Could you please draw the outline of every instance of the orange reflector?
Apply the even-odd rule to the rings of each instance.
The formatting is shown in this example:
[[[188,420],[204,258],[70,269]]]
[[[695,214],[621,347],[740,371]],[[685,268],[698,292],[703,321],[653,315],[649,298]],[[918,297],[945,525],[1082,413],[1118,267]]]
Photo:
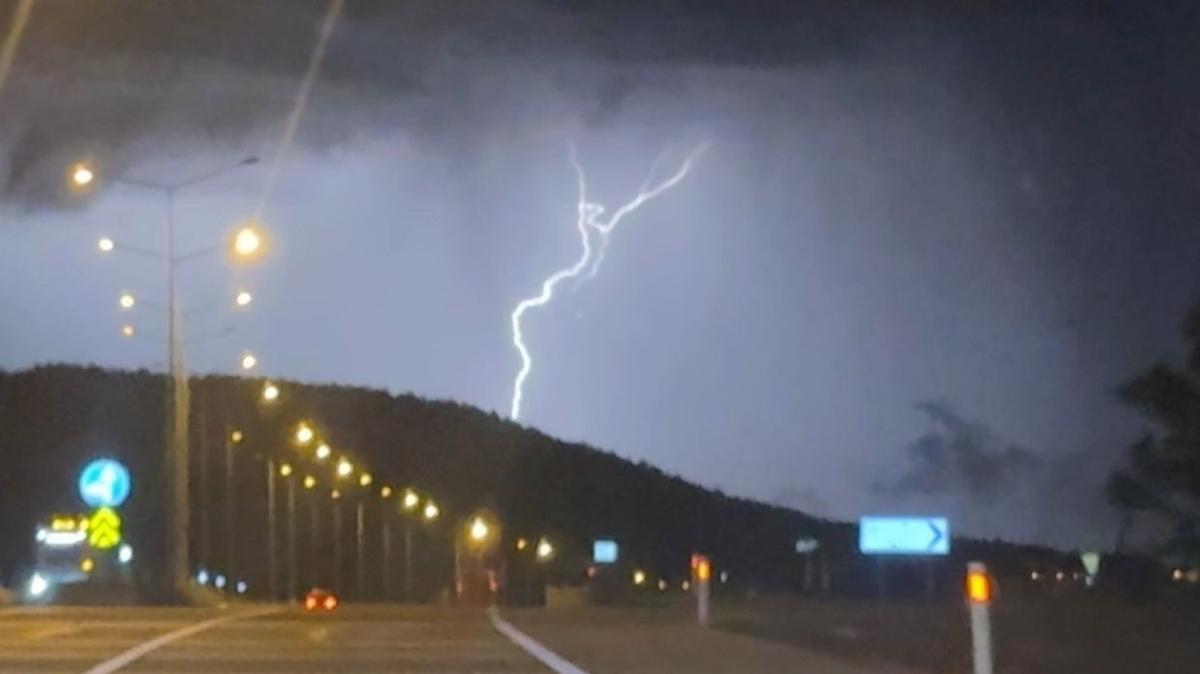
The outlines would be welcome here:
[[[696,566],[696,576],[697,580],[705,582],[710,580],[712,571],[710,562],[706,559],[701,559]]]
[[[987,603],[991,601],[992,597],[992,588],[990,579],[986,571],[978,570],[970,570],[967,575],[966,588],[966,592],[968,600],[975,603]]]

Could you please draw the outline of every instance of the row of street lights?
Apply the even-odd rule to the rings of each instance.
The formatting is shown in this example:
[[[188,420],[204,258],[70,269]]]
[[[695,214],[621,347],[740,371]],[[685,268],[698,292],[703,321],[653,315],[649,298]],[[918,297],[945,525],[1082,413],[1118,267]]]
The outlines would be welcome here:
[[[167,314],[168,381],[165,432],[168,536],[167,545],[169,574],[164,579],[177,597],[190,581],[188,546],[188,433],[190,398],[183,353],[182,320],[176,289],[176,267],[223,249],[218,245],[183,254],[175,253],[175,198],[179,192],[258,161],[254,156],[173,184],[117,178],[110,182],[154,191],[165,196],[165,251],[146,248],[104,236],[96,244],[101,253],[127,252],[166,263],[167,305],[157,307]],[[314,466],[332,465],[329,491],[317,489],[323,484],[311,471],[301,475],[289,460],[278,463],[269,455],[266,460],[268,511],[268,583],[272,597],[277,597],[275,489],[276,478],[287,481],[288,598],[293,600],[298,586],[296,548],[296,490],[298,484],[311,496],[312,577],[316,581],[319,540],[317,494],[326,493],[332,505],[334,532],[334,587],[341,590],[341,503],[345,487],[348,493],[356,484],[364,497],[375,481],[370,471],[356,469],[354,462],[345,454],[334,460],[332,448],[308,422],[302,422],[295,428],[294,443],[305,450],[311,447]],[[413,598],[412,521],[432,524],[443,516],[438,502],[410,488],[396,490],[384,483],[377,491],[384,504],[394,499],[404,522],[404,598]],[[497,526],[479,513],[468,520],[464,518],[453,527],[456,593],[461,594],[460,542],[480,550],[494,542]],[[242,430],[227,429],[225,441],[225,516],[227,528],[226,571],[232,578],[235,568],[233,537],[235,522],[233,451],[245,440]],[[238,227],[226,244],[233,260],[250,261],[261,256],[267,243],[261,230],[252,223]],[[356,502],[356,582],[358,597],[365,596],[365,497]],[[76,192],[93,188],[99,176],[95,168],[82,162],[70,168],[69,179]],[[385,596],[390,585],[391,530],[388,517],[381,518],[382,567]],[[127,291],[118,295],[118,307],[128,312],[140,305],[153,309],[154,305]],[[554,546],[544,537],[538,541],[534,558],[542,563],[554,558]],[[261,402],[274,404],[281,396],[279,385],[267,380],[261,389]],[[245,310],[255,299],[250,290],[241,287],[233,296],[234,309]],[[239,364],[242,371],[251,371],[259,364],[256,354],[243,350]],[[130,339],[139,332],[131,321],[121,325],[121,334]],[[517,540],[517,550],[523,550],[529,543],[524,538]]]
[[[365,541],[367,495],[376,493],[384,504],[394,503],[404,522],[403,554],[404,558],[403,598],[413,598],[413,521],[431,525],[441,518],[441,508],[435,500],[410,488],[398,490],[387,484],[379,485],[377,493],[373,488],[375,477],[370,471],[358,468],[351,456],[341,453],[336,457],[330,443],[308,422],[299,422],[294,428],[288,442],[309,455],[306,467],[290,459],[279,460],[268,452],[263,455],[266,476],[267,524],[267,587],[271,597],[279,597],[277,505],[276,482],[282,479],[286,486],[286,594],[293,601],[299,588],[297,512],[297,490],[309,494],[309,539],[311,550],[310,578],[314,585],[320,581],[320,498],[325,497],[332,510],[333,566],[332,586],[339,592],[343,590],[342,503],[349,495],[358,495],[355,506],[355,574],[356,596],[365,597],[366,563]],[[226,574],[234,575],[235,480],[232,451],[247,440],[241,429],[231,429],[226,440]],[[380,524],[383,553],[381,565],[384,596],[391,595],[391,521],[385,512]],[[259,396],[261,402],[269,406],[281,399],[281,387],[273,381],[264,381]],[[318,477],[321,468],[329,471],[328,477]]]

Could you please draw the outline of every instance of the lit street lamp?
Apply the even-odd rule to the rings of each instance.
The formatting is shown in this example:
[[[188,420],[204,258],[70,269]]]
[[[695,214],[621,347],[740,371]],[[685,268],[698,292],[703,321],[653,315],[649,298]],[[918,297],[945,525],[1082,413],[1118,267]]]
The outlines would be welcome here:
[[[402,506],[405,511],[412,511],[419,505],[419,497],[412,489],[406,489],[402,501]]]
[[[79,163],[72,168],[71,175],[71,179],[74,185],[78,187],[85,187],[92,183],[95,177],[94,171],[83,163]]]
[[[318,461],[323,461],[329,457],[332,451],[329,445],[325,443],[320,443],[315,450],[315,456]]]
[[[468,531],[470,539],[474,542],[481,543],[487,539],[490,531],[488,526],[482,517],[476,517],[472,522]]]
[[[253,296],[249,291],[241,290],[235,296],[235,302],[238,307],[247,307],[253,300]]]
[[[315,436],[315,432],[310,426],[305,423],[301,423],[297,428],[295,435],[296,442],[301,445],[307,445],[312,441]]]
[[[262,237],[253,227],[245,226],[238,230],[234,238],[234,251],[239,255],[243,257],[248,257],[254,255],[260,250],[262,243]]]
[[[280,393],[278,386],[270,382],[266,382],[263,387],[261,395],[262,400],[269,403],[276,401],[279,397]]]
[[[549,561],[553,556],[555,552],[554,547],[547,539],[543,538],[539,540],[536,550],[536,556],[539,561]]]
[[[115,242],[111,238],[106,237],[99,239],[97,246],[101,252],[111,252],[115,247]]]
[[[248,371],[254,368],[257,364],[257,358],[251,353],[246,352],[242,357],[241,362],[241,368]]]
[[[437,519],[440,513],[439,507],[433,502],[429,501],[426,505],[423,512],[424,519],[427,521],[432,521]]]
[[[129,338],[133,337],[135,334],[135,329],[133,325],[129,324],[122,325],[121,331],[123,336]]]
[[[132,309],[136,303],[135,297],[130,293],[126,292],[121,294],[119,297],[119,304],[122,309]]]
[[[353,471],[353,466],[347,459],[343,458],[338,461],[336,471],[338,476],[343,478],[349,476]]]

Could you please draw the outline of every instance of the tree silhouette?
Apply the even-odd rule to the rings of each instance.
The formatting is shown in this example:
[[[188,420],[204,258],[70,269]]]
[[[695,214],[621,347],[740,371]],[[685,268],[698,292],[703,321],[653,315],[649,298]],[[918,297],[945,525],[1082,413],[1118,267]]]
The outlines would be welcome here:
[[[1200,517],[1200,303],[1185,316],[1183,334],[1188,343],[1189,355],[1186,366],[1181,369],[1160,362],[1120,387],[1118,393],[1121,400],[1142,412],[1151,422],[1152,429],[1129,448],[1127,465],[1111,474],[1105,494],[1110,503],[1123,511],[1124,517],[1117,541],[1118,548],[1123,546],[1136,513],[1152,513],[1170,523],[1174,532],[1163,551],[1186,552],[1198,548],[1197,528]]]

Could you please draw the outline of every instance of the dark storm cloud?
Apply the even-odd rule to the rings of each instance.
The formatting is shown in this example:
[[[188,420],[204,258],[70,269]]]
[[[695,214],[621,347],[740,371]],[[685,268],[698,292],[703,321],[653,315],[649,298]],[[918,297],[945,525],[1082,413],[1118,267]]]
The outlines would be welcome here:
[[[264,125],[274,125],[285,115],[295,83],[305,66],[325,3],[321,0],[281,0],[214,4],[206,0],[178,0],[156,3],[127,0],[101,3],[46,3],[38,8],[28,29],[6,101],[0,101],[0,141],[6,149],[0,167],[0,194],[32,205],[47,202],[61,190],[62,164],[82,155],[117,169],[137,156],[162,157],[190,142],[244,147]],[[587,64],[706,63],[710,64],[793,63],[844,55],[851,40],[836,24],[846,22],[831,10],[797,13],[784,2],[761,3],[749,21],[736,2],[715,2],[663,4],[592,2],[568,6],[534,1],[402,2],[351,0],[334,34],[312,111],[307,117],[299,140],[311,146],[326,146],[365,130],[401,127],[432,130],[464,115],[472,99],[491,84],[487,75],[503,68]],[[630,73],[593,71],[580,79],[578,71],[557,82],[568,95],[591,102],[590,124],[611,124],[627,97],[646,82]],[[0,2],[0,15],[10,16],[10,2]],[[403,99],[402,111],[387,105]]]
[[[877,484],[876,489],[880,493],[898,497],[955,493],[970,493],[986,499],[1011,488],[1014,484],[1028,480],[1043,467],[1041,460],[1027,449],[1014,445],[1002,445],[984,424],[965,419],[944,402],[923,401],[914,407],[928,416],[932,429],[907,447],[908,470],[893,482]]]

